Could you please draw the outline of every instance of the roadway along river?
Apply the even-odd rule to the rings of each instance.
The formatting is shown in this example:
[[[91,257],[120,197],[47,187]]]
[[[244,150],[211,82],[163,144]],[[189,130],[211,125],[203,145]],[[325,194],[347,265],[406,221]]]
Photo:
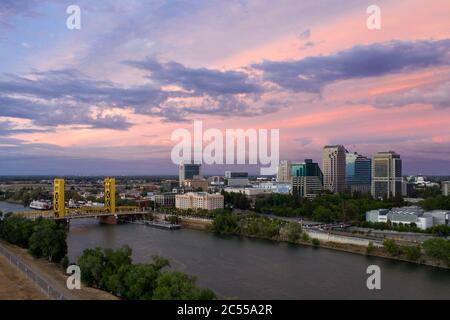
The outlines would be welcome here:
[[[133,258],[135,262],[149,262],[153,255],[160,255],[170,259],[173,268],[197,276],[199,285],[212,289],[222,297],[245,299],[450,299],[450,271],[442,269],[324,249],[320,249],[231,236],[224,237],[205,232],[185,229],[171,231],[158,229],[146,226],[127,224],[115,226],[100,225],[94,220],[72,221],[68,238],[70,260],[75,261],[85,248],[92,248],[96,246],[116,248],[128,244],[133,250]],[[368,290],[366,286],[367,275],[366,268],[370,265],[378,265],[381,269],[381,290]],[[0,211],[4,204],[0,203]],[[17,207],[22,210],[22,206]]]

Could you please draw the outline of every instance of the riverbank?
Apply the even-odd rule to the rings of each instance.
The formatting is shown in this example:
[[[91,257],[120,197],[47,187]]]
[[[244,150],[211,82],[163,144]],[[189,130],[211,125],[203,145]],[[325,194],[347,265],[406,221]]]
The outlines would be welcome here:
[[[56,290],[62,294],[67,298],[73,300],[117,300],[117,297],[109,293],[82,285],[80,290],[71,290],[67,289],[66,282],[69,275],[65,275],[65,271],[59,264],[51,263],[43,259],[37,259],[30,255],[27,250],[10,244],[0,239],[0,245],[7,249],[12,254],[23,262],[32,271],[37,274],[52,286]],[[14,268],[14,273],[26,276],[18,268]]]
[[[397,256],[392,256],[385,252],[381,241],[370,241],[369,239],[365,238],[346,236],[308,231],[304,231],[308,235],[309,239],[315,239],[319,240],[319,243],[314,244],[310,241],[298,240],[294,242],[290,241],[285,237],[281,237],[269,239],[255,236],[248,236],[246,237],[282,242],[286,242],[298,245],[302,245],[328,249],[357,254],[366,256],[370,256],[399,261],[440,268],[445,269],[450,269],[450,267],[439,261],[431,258],[427,256],[423,256],[416,261],[407,259]],[[212,219],[208,219],[192,217],[180,216],[179,221],[181,225],[187,228],[197,230],[211,232],[213,221]],[[369,243],[372,243],[373,247],[369,252],[368,250]],[[237,236],[243,236],[238,234],[233,234]]]
[[[48,296],[46,295],[30,280],[14,266],[4,257],[0,254],[0,300],[47,300]]]

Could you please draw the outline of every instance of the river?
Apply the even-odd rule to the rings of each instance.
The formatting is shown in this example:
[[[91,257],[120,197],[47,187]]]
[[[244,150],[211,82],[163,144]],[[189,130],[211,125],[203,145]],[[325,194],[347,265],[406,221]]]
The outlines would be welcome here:
[[[172,268],[197,276],[199,285],[213,289],[220,297],[244,299],[450,299],[450,271],[446,270],[403,262],[324,249],[293,245],[268,241],[230,236],[225,237],[206,232],[186,229],[171,231],[158,229],[142,225],[126,224],[116,226],[100,225],[94,220],[72,220],[68,237],[69,257],[71,261],[75,261],[85,248],[92,248],[97,246],[115,248],[128,244],[133,250],[133,261],[138,262],[150,262],[153,255],[160,255],[170,259]],[[381,269],[381,290],[368,290],[366,286],[367,275],[366,270],[369,265],[378,265]],[[23,210],[23,206],[18,206],[18,211]],[[0,202],[0,211],[4,204]]]

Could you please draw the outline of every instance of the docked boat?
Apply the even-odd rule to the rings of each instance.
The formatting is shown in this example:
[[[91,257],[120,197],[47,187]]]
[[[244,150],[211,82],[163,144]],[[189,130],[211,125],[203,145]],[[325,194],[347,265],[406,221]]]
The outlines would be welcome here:
[[[35,200],[31,202],[29,207],[32,209],[37,210],[50,210],[51,208],[52,207],[50,202],[42,200]]]

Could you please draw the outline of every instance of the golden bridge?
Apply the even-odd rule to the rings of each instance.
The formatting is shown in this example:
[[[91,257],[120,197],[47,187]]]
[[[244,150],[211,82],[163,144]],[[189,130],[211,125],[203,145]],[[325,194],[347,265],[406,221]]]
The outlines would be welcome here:
[[[65,184],[64,179],[54,179],[53,192],[53,210],[21,212],[16,212],[15,215],[23,216],[29,219],[45,218],[68,222],[72,219],[91,218],[96,218],[101,222],[109,224],[116,224],[121,219],[127,218],[132,218],[136,216],[141,216],[148,212],[142,210],[136,206],[116,206],[115,195],[116,197],[115,178],[105,178],[104,183],[104,207],[91,207],[69,208],[65,208]]]

